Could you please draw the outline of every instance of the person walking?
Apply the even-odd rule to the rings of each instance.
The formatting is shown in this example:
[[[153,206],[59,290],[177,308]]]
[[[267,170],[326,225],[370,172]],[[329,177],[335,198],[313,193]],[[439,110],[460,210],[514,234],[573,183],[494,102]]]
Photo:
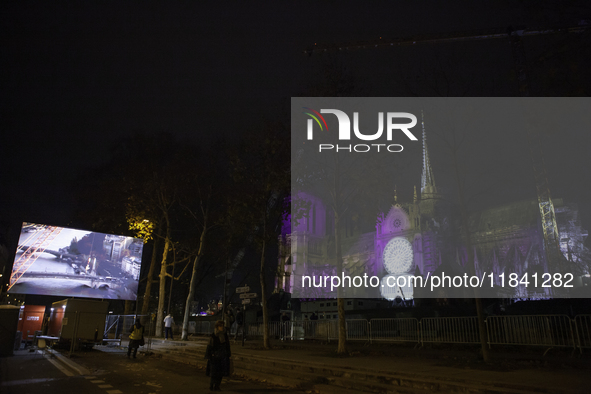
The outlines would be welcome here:
[[[143,339],[144,328],[141,324],[139,318],[137,318],[134,325],[131,327],[130,332],[131,333],[129,337],[130,341],[128,346],[127,357],[130,358],[131,353],[133,349],[133,357],[135,360],[139,346],[144,346],[144,337]]]
[[[170,339],[173,340],[173,336],[172,327],[174,323],[174,319],[170,313],[165,317],[164,321],[165,327],[165,340],[167,340],[170,334]]]
[[[238,335],[239,331],[243,338],[244,336],[244,316],[242,311],[241,310],[237,310],[236,316],[236,320],[237,328],[235,333],[234,340],[236,341],[238,337]]]
[[[311,332],[311,337],[314,338],[316,337],[316,327],[318,323],[316,323],[318,320],[318,315],[314,312],[313,312],[310,318],[311,324],[310,322]]]
[[[289,326],[290,318],[285,311],[284,313],[283,311],[281,318],[280,317],[281,339],[282,341],[290,339],[288,335],[290,336],[291,332],[290,325]]]
[[[231,373],[230,368],[231,360],[230,362],[231,352],[230,345],[227,333],[225,329],[224,321],[221,320],[216,322],[214,329],[214,333],[212,333],[208,344],[206,350],[205,358],[209,360],[206,374],[209,373],[210,379],[210,391],[221,391],[220,386],[223,376],[229,376]]]
[[[234,323],[235,319],[234,315],[231,308],[229,306],[225,311],[223,317],[223,319],[226,331],[229,335],[231,332],[231,328]]]

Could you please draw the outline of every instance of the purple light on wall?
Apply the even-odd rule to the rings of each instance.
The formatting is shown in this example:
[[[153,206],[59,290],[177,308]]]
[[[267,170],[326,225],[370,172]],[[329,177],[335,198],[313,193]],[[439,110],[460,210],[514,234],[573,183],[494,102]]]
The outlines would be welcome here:
[[[292,232],[291,225],[291,214],[288,214],[284,220],[281,228],[281,234],[282,238],[284,238]]]

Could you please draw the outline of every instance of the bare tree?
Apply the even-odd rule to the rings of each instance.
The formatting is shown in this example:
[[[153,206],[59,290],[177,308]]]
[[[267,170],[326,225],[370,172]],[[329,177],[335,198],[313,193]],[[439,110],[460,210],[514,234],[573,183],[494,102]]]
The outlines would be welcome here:
[[[260,257],[259,276],[261,292],[261,302],[263,314],[264,336],[263,345],[265,349],[270,348],[269,329],[269,315],[267,300],[269,293],[267,289],[267,274],[266,255],[269,247],[278,242],[278,232],[289,208],[284,201],[289,192],[290,182],[289,163],[289,140],[286,128],[280,124],[267,123],[262,127],[244,138],[238,151],[232,155],[232,172],[237,192],[232,195],[229,204],[229,219],[236,231],[243,232],[247,238],[252,236]]]

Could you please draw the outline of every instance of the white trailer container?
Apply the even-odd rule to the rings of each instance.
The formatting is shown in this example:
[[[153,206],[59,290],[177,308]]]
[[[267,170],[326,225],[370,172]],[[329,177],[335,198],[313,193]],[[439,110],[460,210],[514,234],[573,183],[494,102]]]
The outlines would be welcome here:
[[[72,298],[52,303],[48,335],[60,337],[60,343],[71,343],[74,338],[74,345],[73,349],[77,349],[82,346],[91,346],[102,341],[106,316],[108,313],[109,302],[105,301],[82,299],[74,299]]]

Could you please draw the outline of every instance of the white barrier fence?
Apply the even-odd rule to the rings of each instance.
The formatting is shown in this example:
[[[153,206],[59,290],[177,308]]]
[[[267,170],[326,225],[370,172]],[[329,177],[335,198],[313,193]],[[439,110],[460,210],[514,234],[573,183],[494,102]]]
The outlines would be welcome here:
[[[330,340],[331,321],[297,321],[292,323],[293,327],[293,339],[296,340],[312,339],[323,340]]]
[[[350,320],[346,320],[346,328],[347,340],[357,340],[370,341],[370,324],[367,320],[361,319],[354,319]],[[338,334],[338,321],[337,324],[337,330],[335,330]]]
[[[346,320],[347,340],[352,341],[385,342],[442,343],[469,344],[476,344],[480,343],[477,317],[439,317],[418,319],[414,318],[383,318],[367,320],[361,319]],[[591,315],[579,315],[572,319],[565,315],[533,315],[529,316],[489,316],[485,322],[489,347],[493,345],[521,345],[555,347],[591,348]],[[337,320],[326,320],[322,321],[269,322],[269,333],[271,338],[279,339],[306,340],[312,339],[329,341],[338,339],[339,328]],[[247,325],[246,333],[247,337],[262,337],[264,332],[262,323]],[[213,332],[213,322],[195,322],[195,334],[207,334]]]
[[[279,338],[287,337],[291,338],[292,326],[291,322],[281,323],[283,322],[269,322],[269,337],[281,339]],[[257,324],[248,324],[247,326],[246,333],[247,337],[262,337],[264,334],[264,326],[262,322]]]
[[[328,340],[338,340],[339,331],[338,320],[329,320],[324,322],[327,326],[328,332]]]
[[[441,317],[439,318],[422,318],[420,324],[420,341],[423,343],[454,343],[471,344],[480,342],[479,335],[477,317]]]
[[[540,345],[554,347],[576,347],[576,342],[571,319],[565,315],[534,315],[530,316],[493,316],[487,318],[487,323],[488,339],[489,345],[495,344],[504,345]]]
[[[380,319],[372,319],[370,322],[370,341],[413,342],[419,342],[419,321],[415,318],[401,318],[393,319],[384,318]]]
[[[577,344],[580,349],[585,348],[591,348],[591,315],[579,315],[575,317],[574,321],[576,336],[577,334]]]

